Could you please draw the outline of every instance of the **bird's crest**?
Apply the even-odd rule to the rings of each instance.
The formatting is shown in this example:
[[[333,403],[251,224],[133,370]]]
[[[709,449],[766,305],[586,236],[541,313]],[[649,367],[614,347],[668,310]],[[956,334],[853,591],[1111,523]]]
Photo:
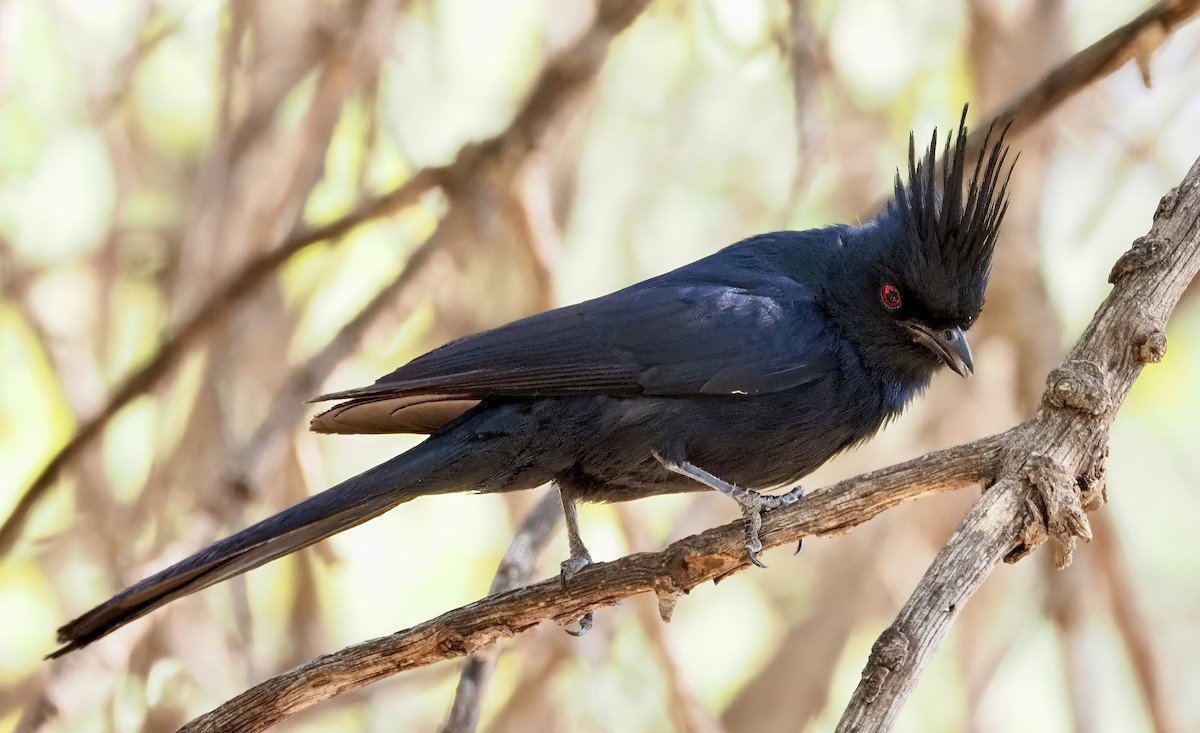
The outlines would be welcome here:
[[[1008,124],[993,141],[994,123],[988,130],[970,182],[966,185],[967,132],[965,107],[956,135],[947,135],[939,169],[936,159],[938,138],[936,129],[922,161],[917,161],[914,136],[910,133],[907,186],[897,170],[894,196],[888,206],[888,215],[899,221],[904,230],[905,258],[914,278],[957,284],[956,290],[973,301],[977,295],[979,303],[962,303],[973,311],[982,306],[982,296],[990,271],[992,256],[1000,225],[1008,207],[1007,188],[1016,159],[1005,171],[1008,150],[1004,143]]]

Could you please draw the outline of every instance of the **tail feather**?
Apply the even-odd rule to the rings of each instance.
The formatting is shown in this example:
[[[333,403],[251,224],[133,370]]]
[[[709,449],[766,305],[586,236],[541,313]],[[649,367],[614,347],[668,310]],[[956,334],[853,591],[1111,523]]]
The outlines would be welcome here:
[[[450,484],[445,479],[446,472],[437,470],[447,466],[459,448],[452,439],[440,437],[425,441],[413,449],[226,538],[141,581],[58,629],[58,641],[64,645],[47,658],[56,658],[84,646],[170,602],[291,553],[368,520],[418,496],[470,488],[470,476]]]

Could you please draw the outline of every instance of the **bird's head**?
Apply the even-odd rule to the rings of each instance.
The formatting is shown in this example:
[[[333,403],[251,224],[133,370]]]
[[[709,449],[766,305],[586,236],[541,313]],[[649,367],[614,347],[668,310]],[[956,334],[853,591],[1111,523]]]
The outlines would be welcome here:
[[[917,159],[914,140],[910,133],[907,183],[897,170],[894,194],[885,211],[874,221],[847,231],[836,275],[837,310],[859,342],[859,349],[871,370],[879,375],[912,380],[926,379],[943,363],[964,378],[973,371],[973,360],[966,333],[981,312],[999,227],[1007,208],[1006,188],[1013,167],[1004,168],[1008,149],[1003,145],[1006,129],[994,138],[990,128],[970,180],[966,179],[967,136],[964,117],[955,136],[947,136],[940,164],[936,159],[938,143],[936,132],[922,160]]]

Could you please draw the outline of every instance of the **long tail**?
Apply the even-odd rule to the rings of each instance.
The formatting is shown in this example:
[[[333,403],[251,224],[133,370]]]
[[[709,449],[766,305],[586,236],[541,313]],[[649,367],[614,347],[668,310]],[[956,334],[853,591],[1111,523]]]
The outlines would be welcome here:
[[[431,438],[406,452],[218,542],[136,584],[58,629],[58,641],[65,645],[48,656],[54,659],[91,643],[122,626],[170,602],[291,553],[368,520],[419,496],[469,489],[478,477],[461,462],[463,444],[451,434]]]

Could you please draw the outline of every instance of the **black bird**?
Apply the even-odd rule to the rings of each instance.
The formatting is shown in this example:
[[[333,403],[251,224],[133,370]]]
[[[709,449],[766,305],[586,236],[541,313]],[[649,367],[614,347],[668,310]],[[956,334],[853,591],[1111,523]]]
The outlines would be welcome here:
[[[425,433],[431,437],[403,454],[232,535],[124,591],[60,629],[58,656],[87,644],[164,604],[303,548],[420,496],[466,491],[507,492],[555,482],[562,497],[571,555],[562,565],[564,581],[592,561],[578,531],[576,501],[625,501],[659,494],[715,489],[737,500],[746,518],[748,554],[758,565],[760,510],[794,502],[803,495],[798,487],[778,497],[757,492],[795,482],[844,449],[867,439],[905,407],[943,364],[966,378],[974,367],[965,332],[981,312],[997,232],[1007,208],[1004,133],[985,139],[982,158],[967,183],[965,111],[955,139],[947,138],[938,176],[937,132],[919,165],[910,134],[907,184],[897,171],[894,194],[884,212],[868,224],[757,235],[686,266],[603,297],[544,313],[452,342],[412,361],[367,387],[325,395],[313,401],[342,400],[311,421],[318,433]]]

